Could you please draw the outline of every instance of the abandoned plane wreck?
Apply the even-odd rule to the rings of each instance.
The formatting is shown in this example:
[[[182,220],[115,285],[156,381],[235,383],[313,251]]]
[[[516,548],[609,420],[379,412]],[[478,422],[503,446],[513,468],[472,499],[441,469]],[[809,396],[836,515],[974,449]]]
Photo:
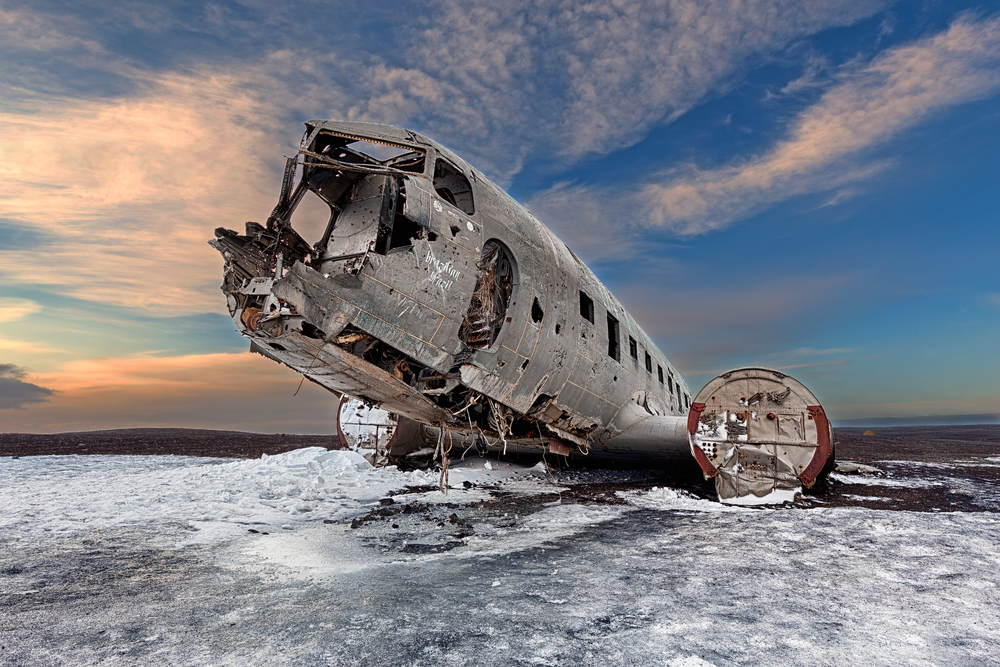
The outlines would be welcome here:
[[[724,502],[748,504],[786,501],[825,475],[833,464],[832,430],[822,406],[806,387],[781,372],[757,368],[738,369],[715,378],[693,398],[682,377],[615,298],[567,246],[504,191],[448,149],[421,135],[399,127],[354,122],[309,121],[297,155],[287,160],[279,200],[265,224],[247,221],[244,235],[220,227],[210,243],[225,256],[223,291],[238,332],[250,341],[251,350],[283,364],[338,395],[353,397],[392,413],[394,426],[382,441],[390,458],[424,446],[436,447],[445,479],[451,448],[532,448],[560,456],[646,456],[652,466],[679,452],[691,453]],[[295,212],[308,205],[322,209],[326,224],[307,242]]]

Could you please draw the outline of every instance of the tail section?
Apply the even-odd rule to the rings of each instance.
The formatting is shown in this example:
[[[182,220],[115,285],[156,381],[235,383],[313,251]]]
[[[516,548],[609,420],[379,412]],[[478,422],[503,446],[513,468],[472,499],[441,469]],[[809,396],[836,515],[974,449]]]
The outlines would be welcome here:
[[[780,503],[794,498],[801,489],[811,487],[832,468],[834,455],[831,424],[816,397],[801,383],[778,371],[747,367],[729,372],[712,379],[695,397],[688,416],[687,429],[691,450],[707,479],[714,478],[719,499],[724,503],[747,505]]]

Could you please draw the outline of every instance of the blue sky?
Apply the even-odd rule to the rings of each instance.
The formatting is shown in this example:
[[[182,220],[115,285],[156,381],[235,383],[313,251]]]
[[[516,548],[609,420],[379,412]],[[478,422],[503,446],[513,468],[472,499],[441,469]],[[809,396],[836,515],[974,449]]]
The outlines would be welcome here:
[[[420,131],[454,149],[524,203],[591,265],[695,388],[729,367],[757,365],[786,369],[812,388],[835,420],[999,413],[1000,398],[1000,6],[996,3],[882,2],[515,2],[297,3],[90,3],[0,2],[0,322],[0,430],[41,432],[134,426],[190,426],[276,432],[331,432],[333,397],[307,383],[298,394],[296,375],[247,351],[224,312],[219,255],[205,244],[214,228],[266,218],[277,194],[283,157],[293,152],[305,119],[333,118],[393,123]]]

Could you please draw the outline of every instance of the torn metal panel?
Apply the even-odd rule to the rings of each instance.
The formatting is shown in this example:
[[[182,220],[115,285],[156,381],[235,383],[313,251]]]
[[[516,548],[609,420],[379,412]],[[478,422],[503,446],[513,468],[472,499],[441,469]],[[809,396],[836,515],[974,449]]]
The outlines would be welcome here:
[[[431,211],[433,196],[428,181],[408,176],[403,179],[402,186],[405,192],[403,215],[423,227],[431,228]]]
[[[220,228],[211,243],[225,258],[222,289],[237,331],[251,342],[251,349],[288,366],[334,393],[349,395],[464,442],[510,443],[583,457],[594,447],[613,453],[669,454],[686,445],[709,475],[716,476],[724,497],[759,496],[766,476],[775,490],[791,475],[806,487],[825,471],[825,453],[830,452],[829,425],[817,401],[805,402],[799,384],[771,384],[744,391],[745,408],[712,403],[723,394],[695,402],[679,373],[611,293],[564,243],[510,196],[452,152],[418,133],[392,126],[336,121],[309,121],[297,156],[287,162],[278,201],[265,224],[247,222],[244,234]],[[295,214],[305,200],[325,211],[326,221],[300,221]],[[731,415],[770,404],[771,419],[732,420]],[[722,425],[709,434],[707,406]],[[686,439],[691,424],[697,447]]]

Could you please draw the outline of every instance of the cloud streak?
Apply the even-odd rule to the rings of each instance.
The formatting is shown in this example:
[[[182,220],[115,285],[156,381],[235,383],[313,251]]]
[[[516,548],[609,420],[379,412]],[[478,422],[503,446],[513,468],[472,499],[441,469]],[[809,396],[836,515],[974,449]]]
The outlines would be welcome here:
[[[649,222],[685,235],[702,233],[723,227],[770,204],[805,192],[828,190],[867,178],[886,165],[863,161],[866,153],[949,107],[994,95],[1000,85],[1000,18],[979,22],[964,17],[938,35],[886,52],[868,64],[842,73],[838,81],[792,123],[786,137],[761,157],[740,164],[704,172],[693,168],[646,187],[638,197],[645,205]]]
[[[373,95],[353,109],[355,113],[413,120],[444,140],[459,142],[475,163],[504,181],[520,170],[526,155],[540,150],[570,162],[587,155],[599,155],[638,142],[653,126],[673,120],[709,96],[729,88],[750,59],[775,52],[794,40],[834,26],[849,25],[881,10],[888,2],[863,3],[845,0],[804,3],[787,0],[760,0],[742,3],[728,0],[633,0],[604,4],[558,0],[530,3],[442,0],[429,26],[414,36],[407,67],[387,66],[372,71]]]
[[[204,243],[215,226],[240,226],[243,221],[264,218],[273,206],[282,154],[292,154],[297,127],[284,124],[279,100],[285,88],[280,80],[295,65],[279,54],[255,68],[152,75],[130,70],[137,89],[133,95],[111,99],[43,98],[34,112],[0,111],[0,201],[7,219],[47,241],[45,249],[18,247],[1,249],[1,273],[8,284],[41,284],[72,297],[143,308],[156,314],[220,310],[222,301],[215,292],[219,279],[219,257]]]
[[[41,304],[26,299],[12,298],[0,298],[0,323],[12,322],[37,313],[41,312],[42,308]]]
[[[840,190],[826,204],[833,205],[855,193],[858,184],[892,166],[892,161],[872,158],[872,152],[896,137],[956,105],[993,96],[1000,87],[1000,17],[980,21],[968,16],[956,20],[947,30],[911,44],[888,50],[867,64],[851,65],[840,71],[818,101],[794,118],[782,139],[761,155],[735,164],[706,170],[690,165],[667,171],[638,189],[623,193],[620,189],[563,183],[535,196],[529,205],[556,228],[567,230],[581,229],[593,250],[592,259],[612,258],[620,245],[630,243],[621,234],[636,234],[645,229],[662,229],[684,237],[719,230],[782,201],[807,193]],[[602,240],[612,242],[605,251]]]

